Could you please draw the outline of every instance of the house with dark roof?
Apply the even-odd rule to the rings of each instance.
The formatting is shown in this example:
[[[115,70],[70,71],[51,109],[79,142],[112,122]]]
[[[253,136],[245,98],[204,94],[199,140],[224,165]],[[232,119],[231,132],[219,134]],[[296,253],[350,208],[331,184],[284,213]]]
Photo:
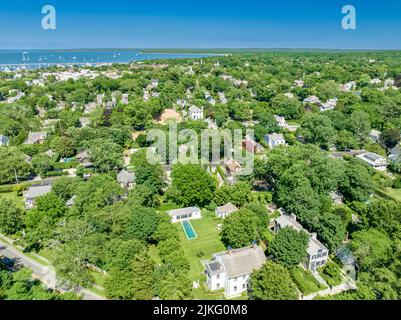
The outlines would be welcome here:
[[[224,289],[224,293],[226,297],[230,298],[241,295],[245,291],[247,290],[250,277],[253,272],[261,268],[266,259],[263,249],[255,244],[251,246],[234,250],[230,249],[224,252],[214,254],[212,260],[205,263],[205,271],[207,278],[207,286],[212,291]]]
[[[93,162],[92,164],[91,157],[89,151],[85,150],[76,155],[76,159],[82,166],[86,168],[90,168],[93,167]]]
[[[377,154],[370,152],[365,152],[365,153],[358,155],[356,155],[356,157],[362,160],[374,168],[379,171],[386,171],[387,167],[387,160],[383,157]]]

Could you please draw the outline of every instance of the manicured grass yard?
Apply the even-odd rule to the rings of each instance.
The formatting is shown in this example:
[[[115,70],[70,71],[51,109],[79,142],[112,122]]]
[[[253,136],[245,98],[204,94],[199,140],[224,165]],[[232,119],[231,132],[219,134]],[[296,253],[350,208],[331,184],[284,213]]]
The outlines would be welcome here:
[[[401,189],[387,188],[385,189],[385,193],[389,195],[389,196],[397,201],[401,202]]]
[[[291,270],[290,271],[292,277],[294,281],[299,289],[303,294],[304,295],[308,295],[319,291],[323,289],[325,289],[325,287],[320,284],[313,276],[310,272],[300,267],[298,267]]]
[[[23,208],[24,206],[23,202],[23,198],[17,196],[16,192],[11,192],[9,193],[0,193],[0,198],[3,198],[15,201],[18,205],[18,207]]]
[[[190,277],[194,280],[200,280],[204,271],[201,262],[203,260],[209,260],[213,253],[224,251],[225,247],[220,240],[220,231],[217,230],[217,225],[222,222],[213,216],[214,214],[210,212],[202,211],[203,218],[199,220],[191,220],[191,223],[197,235],[197,239],[188,240],[183,229],[180,227],[180,239],[185,253],[190,263],[191,267]]]

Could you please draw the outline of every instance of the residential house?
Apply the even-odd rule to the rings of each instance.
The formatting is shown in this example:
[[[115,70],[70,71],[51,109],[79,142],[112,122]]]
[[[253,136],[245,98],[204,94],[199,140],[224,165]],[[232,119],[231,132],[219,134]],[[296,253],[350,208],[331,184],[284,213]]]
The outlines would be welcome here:
[[[344,92],[350,92],[350,91],[355,89],[356,87],[356,82],[352,81],[352,82],[347,83],[341,86],[341,91]]]
[[[129,94],[122,94],[122,101],[121,99],[122,104],[127,105],[129,104]]]
[[[193,120],[198,120],[203,119],[203,108],[201,109],[195,106],[191,106],[188,113],[189,117]]]
[[[28,135],[28,137],[25,143],[26,144],[32,145],[33,144],[43,144],[47,137],[47,133],[45,132],[30,132]]]
[[[264,147],[251,138],[247,136],[245,140],[243,140],[242,145],[243,149],[251,153],[260,153],[264,151]]]
[[[117,181],[120,183],[121,187],[126,189],[130,190],[134,187],[135,181],[135,175],[134,173],[130,173],[125,170],[121,170],[119,174],[117,176]]]
[[[192,220],[201,219],[202,217],[201,211],[199,208],[195,207],[188,207],[186,208],[176,209],[168,211],[168,213],[171,218],[171,223],[175,223],[188,220]]]
[[[215,99],[207,92],[205,94],[205,98],[208,103],[212,105],[215,105],[216,103]]]
[[[329,100],[328,101],[320,106],[320,111],[323,112],[331,110],[334,110],[337,105],[338,98],[334,98]]]
[[[294,83],[295,86],[303,88],[301,87],[305,87],[303,86],[305,85],[303,80],[295,80]]]
[[[93,164],[91,160],[91,157],[88,151],[86,150],[84,150],[76,155],[76,160],[85,168],[89,168],[93,167]]]
[[[220,92],[218,93],[220,101],[222,104],[227,104],[227,100],[224,93],[223,92]]]
[[[302,226],[297,220],[296,215],[291,215],[283,214],[275,220],[274,225],[274,230],[276,233],[280,230],[287,227],[292,228],[300,232],[303,231],[309,235],[309,241],[307,251],[307,256],[303,263],[304,267],[313,272],[319,267],[324,266],[327,262],[329,251],[317,238],[317,234],[315,233],[310,234],[307,230],[305,230]]]
[[[213,130],[218,130],[218,124],[217,126],[216,122],[209,118],[205,119],[206,124],[207,122],[208,128],[208,129]]]
[[[3,146],[7,146],[9,143],[9,139],[8,137],[4,135],[0,135],[0,147]]]
[[[32,186],[26,191],[23,194],[24,199],[25,203],[25,208],[28,209],[33,209],[36,205],[36,200],[37,198],[45,195],[51,192],[51,185],[44,185],[42,186]]]
[[[330,195],[331,199],[333,204],[338,205],[342,205],[344,202],[344,198],[342,194],[338,192],[331,192]]]
[[[282,116],[275,115],[274,117],[276,121],[278,126],[282,128],[286,128],[288,125],[284,117]]]
[[[96,103],[95,102],[91,102],[91,103],[86,104],[84,108],[84,114],[87,115],[93,112],[97,107]]]
[[[382,81],[378,78],[375,78],[369,81],[371,82],[368,83],[373,84],[380,84],[381,82]]]
[[[83,128],[87,127],[91,124],[91,120],[89,118],[85,117],[81,117],[79,120],[81,128],[82,127]]]
[[[320,105],[321,103],[319,98],[314,95],[304,99],[303,101],[304,105]]]
[[[260,246],[255,245],[234,250],[230,249],[224,252],[213,254],[212,260],[205,263],[205,271],[207,278],[207,285],[210,290],[213,291],[224,289],[224,295],[228,298],[239,296],[247,290],[251,274],[261,268],[266,261],[266,257],[263,250]]]
[[[290,99],[293,99],[294,97],[294,95],[292,93],[288,92],[283,94],[285,95],[283,96],[285,96]]]
[[[232,159],[230,159],[225,163],[227,174],[231,175],[235,175],[242,171],[242,167],[236,160]]]
[[[265,136],[264,140],[269,146],[272,149],[279,146],[284,145],[286,145],[286,142],[284,137],[282,134],[272,133],[274,134],[269,134]]]
[[[396,162],[400,162],[401,160],[401,146],[400,144],[396,144],[398,145],[393,148],[393,150],[392,148],[388,157],[389,160]]]
[[[369,133],[369,137],[374,143],[378,143],[380,140],[381,132],[377,130],[373,130],[375,129],[371,130],[370,135]]]
[[[387,167],[387,160],[383,157],[377,154],[370,152],[366,152],[355,156],[358,158],[362,160],[374,168],[379,171],[386,171]]]
[[[238,211],[238,208],[230,202],[222,206],[217,207],[215,210],[216,215],[220,218],[224,219],[234,212]]]
[[[11,90],[10,89],[9,94],[12,94],[16,92],[16,94],[14,96],[10,97],[7,98],[7,103],[13,103],[19,100],[26,95],[24,94],[26,93],[19,91],[15,90]]]

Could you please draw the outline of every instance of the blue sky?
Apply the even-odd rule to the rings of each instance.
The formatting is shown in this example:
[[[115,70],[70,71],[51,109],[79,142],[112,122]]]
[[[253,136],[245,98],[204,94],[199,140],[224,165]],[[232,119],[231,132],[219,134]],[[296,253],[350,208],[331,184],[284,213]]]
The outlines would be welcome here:
[[[0,49],[69,48],[253,48],[315,48],[368,49],[401,49],[401,1],[397,0],[301,0],[295,1],[281,0],[249,0],[245,1],[207,0],[198,1],[192,0],[115,0],[111,1],[77,0],[14,0],[0,3]],[[46,31],[41,28],[42,7],[48,4],[54,5],[57,11],[57,30]],[[341,8],[348,4],[354,5],[357,11],[357,30],[342,30],[341,25],[342,16]]]

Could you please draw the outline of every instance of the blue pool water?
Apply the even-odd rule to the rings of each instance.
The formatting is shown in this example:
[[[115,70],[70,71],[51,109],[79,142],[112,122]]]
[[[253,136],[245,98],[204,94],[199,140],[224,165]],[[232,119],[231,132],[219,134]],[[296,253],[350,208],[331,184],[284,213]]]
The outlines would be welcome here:
[[[197,236],[190,222],[188,221],[183,221],[182,224],[184,230],[188,239],[191,240],[196,238]]]

